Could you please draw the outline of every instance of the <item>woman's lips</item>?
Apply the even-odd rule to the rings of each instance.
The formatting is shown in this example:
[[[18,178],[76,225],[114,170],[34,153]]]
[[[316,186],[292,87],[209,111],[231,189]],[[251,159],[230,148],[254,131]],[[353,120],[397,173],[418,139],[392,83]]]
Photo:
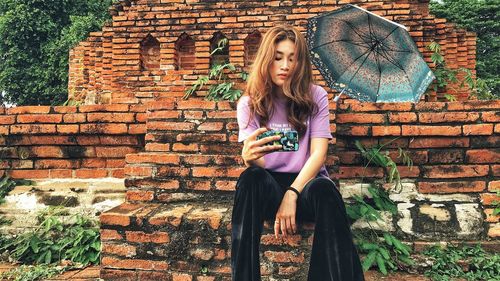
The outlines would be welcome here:
[[[287,75],[279,75],[277,76],[283,79],[286,79],[287,77]]]

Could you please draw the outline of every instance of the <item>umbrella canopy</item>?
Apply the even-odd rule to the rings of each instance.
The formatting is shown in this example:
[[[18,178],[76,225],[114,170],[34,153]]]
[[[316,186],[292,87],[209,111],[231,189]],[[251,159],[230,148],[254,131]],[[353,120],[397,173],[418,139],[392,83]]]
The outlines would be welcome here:
[[[407,101],[418,102],[421,96],[435,77],[423,58],[410,35],[404,26],[391,21],[356,6],[348,4],[337,10],[308,19],[307,40],[312,62],[321,73],[330,88],[345,92],[348,95],[361,101],[382,102],[392,102]]]

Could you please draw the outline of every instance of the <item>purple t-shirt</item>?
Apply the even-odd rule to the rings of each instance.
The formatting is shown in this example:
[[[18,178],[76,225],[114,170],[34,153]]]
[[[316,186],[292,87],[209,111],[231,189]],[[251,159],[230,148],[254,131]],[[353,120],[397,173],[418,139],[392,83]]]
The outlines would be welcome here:
[[[265,168],[272,171],[278,172],[299,173],[310,155],[310,138],[326,138],[331,139],[332,137],[330,130],[329,115],[329,109],[327,92],[320,86],[312,84],[311,88],[313,100],[318,105],[318,111],[313,113],[307,120],[307,129],[304,136],[299,136],[299,150],[292,152],[273,152],[265,155]],[[237,116],[239,128],[238,142],[242,142],[253,132],[260,127],[258,120],[256,116],[249,120],[250,113],[249,102],[250,97],[247,95],[240,98],[237,107]],[[285,131],[293,129],[287,118],[286,99],[277,99],[274,104],[274,113],[270,118],[266,126],[271,129]],[[320,176],[329,177],[324,165],[323,164],[319,172]]]

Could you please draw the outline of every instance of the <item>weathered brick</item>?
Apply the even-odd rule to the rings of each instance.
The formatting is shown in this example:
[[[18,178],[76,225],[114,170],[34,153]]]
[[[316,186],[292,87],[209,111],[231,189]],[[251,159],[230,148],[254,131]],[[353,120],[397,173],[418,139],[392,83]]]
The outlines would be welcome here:
[[[402,136],[418,136],[422,135],[427,136],[457,136],[461,135],[461,126],[435,126],[413,125],[402,125]]]
[[[416,138],[410,141],[409,146],[411,148],[452,148],[469,147],[469,139],[461,137],[457,138],[446,138],[432,137],[430,138]]]
[[[488,175],[489,167],[486,165],[436,165],[434,166],[423,166],[422,168],[423,172],[423,176],[429,178],[457,178],[476,177],[480,177]]]
[[[62,121],[62,114],[28,114],[24,115],[18,115],[17,118],[17,122],[20,123],[61,123]]]
[[[485,205],[492,205],[496,202],[500,202],[500,196],[499,196],[495,193],[482,193],[484,194],[480,194],[481,200],[481,202]]]
[[[130,242],[149,243],[168,243],[171,241],[167,232],[161,232],[147,233],[140,231],[126,231],[125,234],[126,236],[126,240]]]
[[[126,200],[129,201],[152,201],[154,197],[154,193],[153,191],[137,190],[128,190],[126,194]]]
[[[373,126],[372,129],[372,135],[375,136],[397,136],[401,135],[401,127],[397,126]]]
[[[473,125],[463,125],[463,133],[465,136],[472,135],[491,135],[493,132],[494,124],[477,124]]]
[[[244,168],[218,167],[192,167],[193,173],[192,172],[193,177],[230,177],[237,178],[244,170]]]
[[[106,170],[94,169],[79,169],[75,170],[75,177],[80,178],[101,178],[109,176]]]
[[[21,106],[17,107],[7,108],[7,115],[22,114],[48,114],[50,111],[51,106]]]
[[[33,125],[29,124],[31,125],[11,125],[10,130],[10,134],[41,134],[56,133],[56,125],[52,124],[41,124]]]
[[[264,251],[264,256],[268,259],[273,262],[282,263],[291,263],[289,262],[298,263],[303,263],[305,260],[304,253],[298,253],[286,252],[268,251]]]
[[[133,269],[156,270],[168,270],[168,263],[165,261],[154,261],[150,260],[132,259],[121,259],[104,256],[101,261],[102,266],[109,268],[116,268]]]
[[[87,116],[87,122],[103,122],[122,123],[130,123],[135,122],[134,113],[116,113],[112,112],[114,113],[88,113]]]
[[[466,152],[466,159],[467,163],[500,163],[500,149],[496,148],[498,149],[489,149],[467,150]]]
[[[123,238],[121,234],[119,234],[117,230],[105,229],[100,229],[100,237],[101,241],[109,241],[118,240],[122,240]]]
[[[434,112],[430,113],[418,113],[418,119],[420,123],[433,123],[431,124],[440,123],[469,123],[477,121],[479,118],[479,113],[475,112]]]
[[[435,193],[439,194],[452,193],[460,193],[481,192],[485,190],[486,184],[484,181],[460,181],[458,182],[454,181],[452,182],[418,182],[418,188],[419,192],[424,193]]]
[[[136,256],[136,247],[131,245],[123,244],[119,244],[103,243],[102,248],[102,253],[106,254],[110,254],[127,257],[132,257]]]
[[[384,123],[385,119],[385,115],[383,114],[376,114],[356,113],[340,113],[336,115],[336,122],[339,123],[376,123],[376,124],[380,123]]]
[[[392,112],[390,113],[389,114],[389,122],[392,123],[412,123],[417,121],[417,117],[416,113],[410,112]]]
[[[123,134],[127,133],[128,128],[126,124],[108,124],[104,123],[104,124],[99,123],[91,124],[93,123],[89,124],[81,124],[80,127],[80,132],[82,133],[93,134]]]

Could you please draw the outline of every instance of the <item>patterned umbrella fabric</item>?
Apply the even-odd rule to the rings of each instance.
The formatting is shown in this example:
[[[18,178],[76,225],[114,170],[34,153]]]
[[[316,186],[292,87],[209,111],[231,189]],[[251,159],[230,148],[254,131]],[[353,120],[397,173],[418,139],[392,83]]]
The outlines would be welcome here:
[[[361,101],[382,102],[401,102],[408,101],[417,102],[435,77],[423,58],[410,35],[404,26],[391,21],[356,6],[348,4],[337,10],[308,19],[307,36],[307,41],[312,61],[327,82],[329,87],[343,92],[352,97]]]

